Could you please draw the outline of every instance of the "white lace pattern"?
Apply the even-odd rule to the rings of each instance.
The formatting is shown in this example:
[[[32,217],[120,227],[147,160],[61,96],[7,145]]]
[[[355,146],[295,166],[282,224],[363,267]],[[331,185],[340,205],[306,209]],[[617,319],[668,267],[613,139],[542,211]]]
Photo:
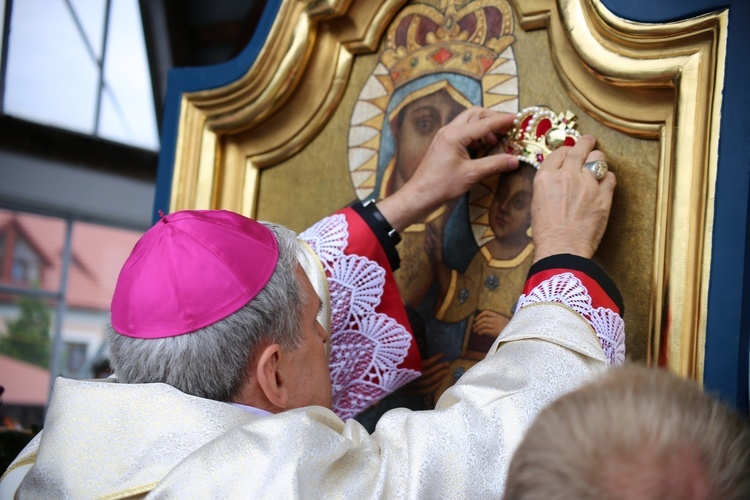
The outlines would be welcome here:
[[[530,304],[544,302],[552,302],[561,303],[569,307],[585,318],[589,322],[596,333],[610,365],[615,366],[621,365],[625,359],[625,339],[624,322],[620,315],[608,308],[603,307],[593,308],[591,298],[586,288],[578,278],[571,273],[563,273],[552,277],[540,283],[527,295],[522,294],[518,302],[518,309]]]
[[[350,418],[419,375],[419,371],[397,368],[407,355],[411,342],[411,334],[391,317],[375,311],[382,298],[385,281],[385,271],[378,263],[363,256],[345,254],[349,237],[346,217],[342,214],[337,214],[322,220],[300,235],[319,257],[327,273],[331,300],[331,343],[330,366],[333,395],[333,409],[341,419]]]

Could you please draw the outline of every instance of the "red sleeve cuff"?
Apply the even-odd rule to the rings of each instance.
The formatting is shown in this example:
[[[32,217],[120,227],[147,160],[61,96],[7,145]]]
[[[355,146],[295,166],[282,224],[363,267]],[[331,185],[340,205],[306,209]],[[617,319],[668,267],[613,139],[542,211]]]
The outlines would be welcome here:
[[[624,317],[624,305],[619,291],[614,283],[604,271],[590,259],[568,254],[561,254],[548,257],[535,263],[530,270],[522,293],[527,294],[542,282],[556,275],[569,272],[579,279],[587,289],[594,308],[605,307]]]

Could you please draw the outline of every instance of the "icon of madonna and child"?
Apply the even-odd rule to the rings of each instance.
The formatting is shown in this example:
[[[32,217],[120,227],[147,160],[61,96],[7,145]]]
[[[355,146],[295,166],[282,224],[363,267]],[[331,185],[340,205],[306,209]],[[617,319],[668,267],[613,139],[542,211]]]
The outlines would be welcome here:
[[[533,151],[528,162],[521,162],[518,170],[484,180],[460,199],[444,206],[404,231],[398,247],[402,266],[394,273],[424,362],[422,376],[356,418],[371,429],[381,414],[394,406],[425,410],[472,365],[483,358],[512,315],[533,259],[530,211],[536,160]],[[464,110],[474,105],[518,114],[518,75],[513,48],[513,15],[508,2],[476,0],[461,6],[451,3],[409,5],[397,15],[386,34],[385,46],[377,65],[363,87],[352,114],[349,137],[349,172],[359,200],[382,199],[401,188],[416,170],[436,132]],[[564,134],[573,116],[559,117],[541,107],[519,113],[518,129],[522,135],[530,123],[543,134],[555,127]],[[508,152],[512,146],[506,141],[501,147]]]

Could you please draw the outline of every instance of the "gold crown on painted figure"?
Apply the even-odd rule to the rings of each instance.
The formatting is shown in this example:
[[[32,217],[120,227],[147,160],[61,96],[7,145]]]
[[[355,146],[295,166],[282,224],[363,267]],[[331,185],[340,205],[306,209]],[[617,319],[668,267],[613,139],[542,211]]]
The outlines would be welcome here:
[[[575,114],[569,110],[557,114],[549,108],[542,106],[533,106],[521,110],[516,117],[512,128],[501,142],[499,149],[509,154],[515,155],[519,160],[529,164],[538,169],[548,154],[562,146],[574,146],[581,135],[576,129]]]
[[[386,37],[385,47],[380,60],[387,68],[397,88],[419,77],[430,74],[445,72],[462,74],[480,80],[491,67],[500,54],[514,42],[512,11],[507,1],[489,0],[476,0],[462,7],[453,3],[442,2],[439,9],[423,4],[413,4],[404,9],[391,24]]]

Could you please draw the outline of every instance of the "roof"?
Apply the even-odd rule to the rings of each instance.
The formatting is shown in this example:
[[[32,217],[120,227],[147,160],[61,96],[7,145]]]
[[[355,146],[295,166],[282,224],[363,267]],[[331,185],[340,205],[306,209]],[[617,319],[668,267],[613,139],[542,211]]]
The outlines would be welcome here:
[[[4,404],[43,406],[47,404],[49,396],[50,375],[49,371],[39,367],[4,355],[0,355],[0,383],[5,389],[1,399]]]
[[[72,260],[68,275],[67,304],[72,307],[108,311],[117,279],[121,268],[141,234],[134,231],[96,225],[75,221],[72,233]],[[62,268],[62,257],[65,234],[65,220],[2,210],[0,214],[0,228],[8,227],[12,221],[30,241],[28,242],[46,263],[40,288],[49,291],[58,291]]]

